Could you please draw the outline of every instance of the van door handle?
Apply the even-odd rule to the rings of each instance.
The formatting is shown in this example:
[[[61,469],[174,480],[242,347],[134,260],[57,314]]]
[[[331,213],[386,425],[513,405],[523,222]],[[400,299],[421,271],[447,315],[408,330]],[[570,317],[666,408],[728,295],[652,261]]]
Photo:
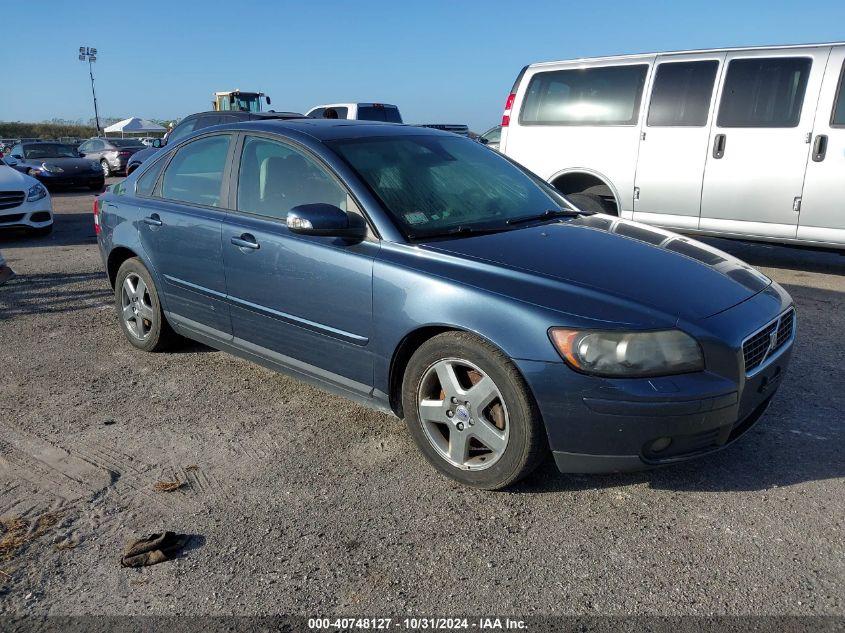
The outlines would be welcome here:
[[[242,249],[258,250],[260,246],[253,235],[245,233],[239,236],[233,236],[230,241],[234,245]]]
[[[726,134],[717,134],[715,138],[713,149],[713,157],[716,159],[721,159],[724,155],[726,143]]]
[[[159,215],[154,213],[150,216],[144,217],[143,220],[145,224],[152,226],[158,227],[163,225]]]
[[[820,134],[816,136],[813,146],[812,160],[815,162],[822,162],[826,156],[828,141],[828,136]]]

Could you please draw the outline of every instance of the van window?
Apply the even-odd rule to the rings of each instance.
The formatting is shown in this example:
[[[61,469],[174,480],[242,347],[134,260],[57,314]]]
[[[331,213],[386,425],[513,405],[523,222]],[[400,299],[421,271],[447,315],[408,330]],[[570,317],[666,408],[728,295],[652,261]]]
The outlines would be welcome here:
[[[189,143],[178,150],[165,170],[161,187],[161,196],[167,199],[209,206],[218,206],[220,202],[220,192],[230,140],[230,135],[217,135],[203,138]]]
[[[542,72],[533,76],[527,90],[519,120],[521,124],[596,125],[633,125],[637,123],[645,78],[649,66],[645,64]]]
[[[662,63],[658,67],[654,83],[648,114],[647,125],[653,127],[669,126],[684,127],[704,127],[707,123],[710,103],[719,62],[712,60],[702,61]]]
[[[831,125],[835,127],[845,127],[845,62],[840,76],[837,95],[835,100],[833,114],[831,120]]]
[[[810,58],[751,58],[732,60],[728,66],[717,121],[718,127],[771,128],[795,127],[799,124],[804,96],[812,62]]]

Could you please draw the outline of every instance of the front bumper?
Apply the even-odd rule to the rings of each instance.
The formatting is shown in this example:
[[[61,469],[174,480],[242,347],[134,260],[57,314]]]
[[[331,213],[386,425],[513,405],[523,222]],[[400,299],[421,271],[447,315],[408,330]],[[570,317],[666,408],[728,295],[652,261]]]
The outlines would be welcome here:
[[[52,205],[49,196],[39,201],[31,202],[25,202],[17,207],[0,211],[0,229],[5,228],[41,228],[49,226],[53,223]]]
[[[730,445],[756,424],[768,407],[787,369],[792,352],[793,338],[773,353],[764,366],[747,376],[741,365],[741,340],[748,332],[741,328],[733,338],[725,342],[736,360],[732,371],[726,371],[723,362],[706,371],[674,376],[645,379],[608,379],[578,374],[563,363],[515,361],[533,392],[541,411],[552,451],[559,471],[569,473],[601,473],[637,471],[684,461],[720,450]],[[715,317],[714,329],[726,331],[748,321],[749,316],[776,315],[787,307],[788,296],[780,290],[758,300]],[[767,304],[768,310],[760,312],[761,303]]]

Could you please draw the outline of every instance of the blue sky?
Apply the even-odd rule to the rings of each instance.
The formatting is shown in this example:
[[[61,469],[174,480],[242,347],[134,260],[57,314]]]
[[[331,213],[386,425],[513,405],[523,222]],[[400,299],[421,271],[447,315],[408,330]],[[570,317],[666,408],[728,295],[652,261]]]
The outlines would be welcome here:
[[[508,92],[520,68],[530,62],[586,56],[695,48],[845,40],[845,1],[819,0],[809,3],[774,0],[639,2],[626,1],[542,2],[526,0],[474,2],[357,0],[353,2],[265,0],[156,0],[86,5],[70,0],[41,0],[35,4],[1,1],[0,20],[12,37],[5,43],[0,67],[0,120],[38,121],[52,118],[85,119],[94,116],[86,65],[76,59],[80,44],[99,48],[95,74],[101,115],[175,118],[209,108],[214,90],[261,90],[272,96],[274,109],[304,111],[314,104],[337,101],[380,101],[398,104],[407,122],[466,123],[479,132],[498,122]]]

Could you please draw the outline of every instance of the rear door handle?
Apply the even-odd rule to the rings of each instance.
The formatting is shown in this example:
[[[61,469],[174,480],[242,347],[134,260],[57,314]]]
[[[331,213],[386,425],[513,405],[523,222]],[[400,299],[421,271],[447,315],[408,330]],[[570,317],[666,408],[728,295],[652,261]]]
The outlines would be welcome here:
[[[815,162],[821,162],[825,159],[828,143],[828,136],[820,134],[816,136],[813,146],[812,160]]]
[[[253,235],[245,233],[239,236],[233,236],[230,241],[234,245],[242,249],[258,250],[260,246]]]
[[[144,217],[143,220],[145,224],[152,226],[158,227],[163,225],[159,215],[154,213],[150,216]]]
[[[713,149],[713,154],[712,154],[715,159],[721,159],[724,155],[726,144],[726,134],[717,134],[715,138]]]

